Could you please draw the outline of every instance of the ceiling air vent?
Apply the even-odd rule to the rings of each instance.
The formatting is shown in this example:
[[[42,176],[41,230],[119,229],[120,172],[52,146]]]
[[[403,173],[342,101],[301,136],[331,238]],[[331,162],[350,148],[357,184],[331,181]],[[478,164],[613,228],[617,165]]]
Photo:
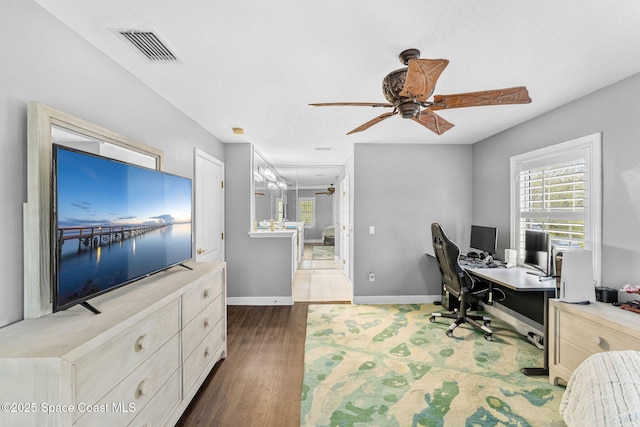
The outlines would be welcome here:
[[[178,61],[177,56],[160,40],[156,34],[150,31],[127,30],[123,31],[118,32],[135,46],[149,61],[156,62],[171,62]]]

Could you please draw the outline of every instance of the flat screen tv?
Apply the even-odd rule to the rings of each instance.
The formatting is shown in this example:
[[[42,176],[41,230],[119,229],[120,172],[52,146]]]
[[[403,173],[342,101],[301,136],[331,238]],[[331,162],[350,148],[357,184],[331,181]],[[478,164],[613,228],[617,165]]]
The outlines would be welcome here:
[[[531,230],[525,230],[524,264],[534,268],[539,271],[543,277],[550,277],[552,274],[552,257],[551,238],[549,234],[543,231]]]
[[[192,183],[190,179],[53,144],[53,222],[52,226],[53,274],[53,311],[63,310],[80,303],[97,312],[86,300],[113,290],[141,278],[179,264],[192,258]]]

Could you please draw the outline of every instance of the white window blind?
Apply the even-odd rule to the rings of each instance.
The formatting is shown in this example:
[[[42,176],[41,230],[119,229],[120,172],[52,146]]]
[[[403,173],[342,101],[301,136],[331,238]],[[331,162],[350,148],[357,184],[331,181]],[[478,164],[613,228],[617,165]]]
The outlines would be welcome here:
[[[518,249],[519,258],[524,256],[524,231],[530,229],[546,231],[550,234],[553,246],[558,249],[584,249],[592,251],[594,255],[594,272],[598,281],[600,273],[601,195],[600,134],[595,134],[513,157],[511,161],[512,185],[512,247]]]

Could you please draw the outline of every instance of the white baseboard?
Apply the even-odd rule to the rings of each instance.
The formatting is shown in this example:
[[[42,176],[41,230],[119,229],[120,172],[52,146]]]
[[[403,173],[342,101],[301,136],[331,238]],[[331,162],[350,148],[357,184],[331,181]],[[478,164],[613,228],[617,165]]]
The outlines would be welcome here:
[[[293,305],[293,296],[283,296],[279,297],[275,296],[269,297],[227,297],[227,305],[254,305],[258,306],[281,305]]]
[[[441,295],[392,295],[387,296],[353,296],[353,304],[419,304],[432,303],[436,301],[441,301]]]

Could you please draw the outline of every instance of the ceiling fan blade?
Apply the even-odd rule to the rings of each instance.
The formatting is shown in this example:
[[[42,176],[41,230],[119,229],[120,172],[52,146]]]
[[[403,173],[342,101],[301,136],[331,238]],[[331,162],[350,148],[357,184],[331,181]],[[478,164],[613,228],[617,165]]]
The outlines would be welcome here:
[[[447,59],[411,59],[408,63],[408,69],[405,80],[405,84],[399,95],[405,97],[411,97],[421,102],[425,102],[430,97],[434,90],[437,81],[440,75],[449,63]]]
[[[443,118],[431,111],[427,109],[421,111],[421,113],[411,119],[419,123],[435,133],[440,135],[447,131],[456,125],[449,122]]]
[[[358,127],[347,133],[347,135],[354,133],[363,131],[376,124],[383,120],[388,118],[398,113],[396,112],[398,111],[392,111],[394,112],[389,112],[382,114]]]
[[[378,103],[356,102],[336,102],[334,103],[313,103],[308,105],[313,106],[360,106],[381,107],[393,107],[393,104],[387,103]]]
[[[434,105],[428,107],[432,110],[436,110],[490,105],[519,104],[531,103],[531,99],[525,86],[510,88],[475,92],[449,95],[434,95]]]

